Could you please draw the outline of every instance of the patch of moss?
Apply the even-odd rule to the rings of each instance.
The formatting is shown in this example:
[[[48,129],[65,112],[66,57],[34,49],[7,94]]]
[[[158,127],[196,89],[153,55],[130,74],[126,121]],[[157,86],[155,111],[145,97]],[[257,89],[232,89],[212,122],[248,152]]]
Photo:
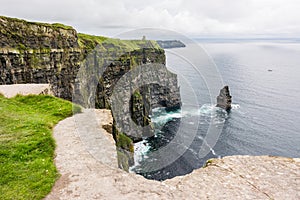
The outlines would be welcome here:
[[[124,149],[131,152],[134,152],[134,148],[133,141],[127,136],[123,133],[119,133],[117,137],[117,141],[116,143],[117,147]]]
[[[71,26],[70,26],[58,23],[55,23],[51,24],[51,27],[55,29],[61,29],[70,30],[75,29]]]
[[[137,90],[133,93],[133,97],[137,100],[141,100],[142,98],[142,96],[139,90]]]
[[[22,23],[26,25],[32,25],[43,26],[51,28],[55,30],[61,29],[68,30],[76,30],[73,27],[66,25],[58,23],[54,23],[52,24],[48,23],[36,22],[27,21],[22,19],[6,17],[4,16],[0,16],[0,19],[9,21],[11,22]]]
[[[25,44],[20,43],[18,45],[18,50],[21,51],[25,51],[29,49],[24,45]]]
[[[102,36],[97,36],[80,33],[78,33],[78,42],[80,47],[85,49],[89,51],[95,49],[97,45],[101,47],[104,51],[111,52],[121,52],[126,53],[136,50],[144,48],[148,48],[161,49],[159,45],[155,41],[145,40],[122,40],[114,38],[109,38]]]
[[[82,113],[82,107],[80,105],[74,104],[73,105],[72,109],[73,113],[73,114]]]
[[[87,35],[89,34],[78,33],[78,43],[81,48],[84,48],[88,50],[92,50],[92,49],[96,48],[97,45],[100,44],[108,38],[101,36]]]
[[[112,126],[112,131],[113,137],[116,143],[116,145],[118,148],[123,149],[125,150],[133,153],[134,151],[134,147],[133,140],[125,134],[119,131],[117,127],[115,125],[115,121]]]
[[[50,54],[51,53],[51,49],[49,48],[41,48],[39,49],[40,53],[46,54]]]
[[[203,167],[204,168],[205,168],[213,164],[213,159],[208,159],[210,160],[207,160]]]

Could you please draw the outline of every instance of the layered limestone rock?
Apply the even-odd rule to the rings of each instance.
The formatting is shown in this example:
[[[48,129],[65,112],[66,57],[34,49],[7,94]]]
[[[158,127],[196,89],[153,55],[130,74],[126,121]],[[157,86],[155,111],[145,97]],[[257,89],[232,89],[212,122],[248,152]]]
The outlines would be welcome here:
[[[232,108],[231,107],[232,98],[229,91],[229,87],[227,86],[223,86],[225,87],[221,89],[220,92],[219,96],[217,96],[217,105],[215,106],[225,109],[227,111],[228,111]]]
[[[51,90],[54,95],[58,97],[73,101],[82,105],[88,108],[107,108],[111,109],[112,105],[111,97],[114,90],[115,86],[123,76],[139,66],[154,64],[161,64],[165,70],[165,57],[164,50],[160,48],[156,42],[145,40],[122,40],[82,34],[78,34],[74,28],[60,24],[50,24],[29,22],[22,20],[4,17],[0,17],[0,85],[15,84],[37,83],[50,84]],[[120,119],[126,123],[121,128],[118,124],[114,124],[114,137],[118,143],[119,134],[124,134],[136,141],[140,140],[142,134],[137,137],[133,137],[130,133],[131,127],[127,125],[130,117],[139,127],[148,126],[151,122],[149,116],[152,107],[163,106],[169,109],[175,109],[181,107],[179,89],[177,82],[177,75],[171,74],[168,85],[162,86],[158,83],[141,85],[137,88],[130,84],[120,90],[121,98],[124,90],[130,91],[131,97],[127,98],[125,102],[117,107],[120,112],[130,107],[130,111],[120,116],[113,116]],[[135,98],[135,91],[139,90],[140,98]],[[129,83],[134,79],[128,79]],[[120,146],[126,146],[130,147],[130,144]],[[151,69],[149,73],[151,76]]]
[[[52,24],[29,22],[23,20],[11,18],[0,16],[0,48],[11,48],[20,50],[33,49],[65,49],[78,48],[77,35],[76,30],[69,26],[61,24]]]
[[[144,64],[155,63],[165,64],[165,57],[164,50],[159,47],[155,41],[137,40],[128,41],[88,35],[82,34],[77,34],[76,30],[71,27],[60,24],[50,24],[29,22],[22,20],[4,17],[0,17],[0,73],[0,84],[48,83],[50,83],[54,95],[71,101],[73,91],[81,87],[82,90],[88,94],[82,94],[81,103],[88,107],[106,108],[110,107],[109,99],[112,93],[114,86],[122,76],[136,66]],[[168,93],[162,93],[163,88],[156,86],[150,87],[153,105],[164,104],[161,106],[174,107],[180,105],[180,99],[176,76],[174,76],[174,82],[169,85],[174,85]],[[76,81],[80,68],[83,68],[87,79],[85,83]],[[95,88],[91,88],[91,81],[96,81]],[[87,68],[87,62],[92,61],[94,62],[88,66],[92,68]],[[167,99],[163,103],[161,99]],[[96,105],[90,105],[91,101]]]
[[[0,84],[14,84],[37,83],[51,84],[51,89],[55,96],[70,100],[72,99],[72,91],[77,72],[80,66],[80,62],[83,58],[78,44],[77,31],[71,27],[58,24],[33,23],[22,20],[4,17],[0,17]]]

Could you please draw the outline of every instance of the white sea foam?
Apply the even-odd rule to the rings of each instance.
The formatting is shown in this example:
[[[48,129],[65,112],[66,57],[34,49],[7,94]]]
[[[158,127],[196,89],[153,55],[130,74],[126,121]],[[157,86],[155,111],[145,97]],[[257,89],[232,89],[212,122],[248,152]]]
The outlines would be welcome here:
[[[176,118],[199,116],[203,118],[199,123],[201,124],[205,123],[207,124],[212,123],[216,125],[223,124],[228,116],[228,113],[223,109],[217,107],[213,104],[204,104],[198,109],[192,109],[180,110],[168,112],[163,108],[156,108],[152,110],[151,120],[155,125],[161,126]],[[149,144],[144,140],[134,144],[135,152],[134,157],[135,161],[135,165],[130,168],[130,171],[133,171],[134,168],[139,165],[139,163],[147,157],[147,153],[149,152],[150,148]],[[204,144],[208,146],[213,155],[218,156],[215,152],[213,148],[209,146],[204,139]],[[232,104],[232,110],[236,110],[240,109],[240,104]],[[194,124],[194,122],[190,121],[189,124]],[[203,137],[197,136],[203,140]]]
[[[150,148],[149,144],[144,140],[139,142],[138,142],[134,144],[134,160],[135,164],[134,165],[130,167],[129,171],[132,172],[133,172],[135,167],[139,165],[141,161],[147,158],[148,158],[147,154]]]
[[[210,122],[217,124],[224,123],[225,119],[228,117],[228,113],[224,110],[215,106],[214,104],[203,104],[200,109],[194,109],[180,110],[169,112],[168,112],[163,108],[156,108],[152,110],[153,114],[154,115],[150,116],[152,121],[153,122],[158,125],[162,125],[174,119],[175,118],[190,117],[195,116],[199,116],[212,119],[213,120],[206,120],[208,119],[204,120],[209,123]],[[232,104],[232,110],[236,110],[240,108],[240,105],[236,104]]]
[[[240,105],[238,104],[232,104],[231,106],[233,111],[234,110],[240,109]]]

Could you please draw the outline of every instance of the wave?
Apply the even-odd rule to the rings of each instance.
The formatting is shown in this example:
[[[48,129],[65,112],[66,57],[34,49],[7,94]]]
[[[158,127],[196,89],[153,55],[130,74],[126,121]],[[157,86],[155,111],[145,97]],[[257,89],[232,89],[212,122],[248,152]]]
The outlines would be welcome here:
[[[164,134],[161,129],[166,123],[175,119],[186,117],[187,118],[192,118],[196,116],[200,117],[199,124],[208,124],[212,123],[216,125],[223,124],[228,117],[228,113],[223,109],[217,107],[213,104],[203,104],[200,108],[180,109],[175,111],[171,111],[167,112],[165,108],[161,107],[153,109],[150,117],[155,126],[156,134]],[[130,167],[130,172],[134,172],[135,168],[140,165],[142,161],[148,158],[147,154],[148,154],[152,146],[146,141],[148,140],[144,140],[134,144],[134,156],[135,164]],[[198,136],[210,150],[214,156],[219,157],[211,146],[205,140],[202,136]],[[238,110],[241,106],[237,104],[232,104],[232,110]],[[194,125],[195,121],[191,121],[187,124]],[[190,149],[196,156],[198,152],[193,152],[193,149]],[[153,136],[156,137],[157,135]]]
[[[135,164],[129,168],[130,173],[131,172],[134,172],[134,168],[138,166],[144,159],[148,158],[147,154],[149,151],[151,147],[145,140],[143,140],[134,144],[134,160]]]
[[[152,110],[152,114],[153,113],[150,117],[152,122],[159,126],[163,125],[169,121],[173,120],[175,118],[191,117],[195,116],[199,116],[205,118],[206,118],[205,122],[212,122],[215,124],[224,123],[224,122],[228,116],[228,113],[223,109],[217,107],[213,104],[204,104],[198,109],[187,109],[179,110],[168,112],[162,107],[156,108]],[[236,110],[240,109],[240,105],[238,104],[232,104],[232,110]],[[192,123],[194,122],[189,122]]]
[[[240,105],[238,104],[233,104],[231,105],[232,109],[232,110],[236,110],[240,109]]]

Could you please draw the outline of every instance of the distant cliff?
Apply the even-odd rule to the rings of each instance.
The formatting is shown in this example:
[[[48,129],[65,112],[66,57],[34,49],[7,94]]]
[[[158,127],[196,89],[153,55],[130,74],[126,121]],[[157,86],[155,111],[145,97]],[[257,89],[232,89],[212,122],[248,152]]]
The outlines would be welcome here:
[[[158,40],[157,42],[160,47],[165,49],[174,48],[181,48],[186,47],[186,45],[180,41],[178,40]]]
[[[116,84],[122,76],[132,69],[140,65],[152,63],[157,63],[165,65],[165,56],[164,51],[155,41],[141,40],[122,40],[77,33],[77,31],[71,27],[60,24],[53,24],[30,22],[23,20],[5,17],[0,17],[0,84],[49,83],[53,94],[58,97],[70,100],[75,96],[76,102],[86,107],[107,108],[111,108],[111,95]],[[179,108],[181,104],[179,90],[177,83],[177,77],[173,73],[170,83],[167,88],[156,84],[145,85],[131,92],[135,94],[128,100],[128,105],[124,105],[118,109],[122,110],[126,106],[130,106],[130,111],[131,117],[136,124],[140,126],[145,126],[151,123],[149,116],[152,107],[163,106],[170,108]],[[87,68],[82,72],[86,79],[84,80],[78,80],[78,75],[83,65],[93,60],[93,68]],[[130,135],[127,133],[121,133],[118,131],[119,127],[114,128],[115,139],[118,141],[121,134]],[[120,144],[120,147],[131,150],[130,144]],[[130,136],[132,140],[139,140],[142,138],[137,138]],[[91,80],[97,85],[90,84]],[[133,88],[127,88],[129,91]]]

